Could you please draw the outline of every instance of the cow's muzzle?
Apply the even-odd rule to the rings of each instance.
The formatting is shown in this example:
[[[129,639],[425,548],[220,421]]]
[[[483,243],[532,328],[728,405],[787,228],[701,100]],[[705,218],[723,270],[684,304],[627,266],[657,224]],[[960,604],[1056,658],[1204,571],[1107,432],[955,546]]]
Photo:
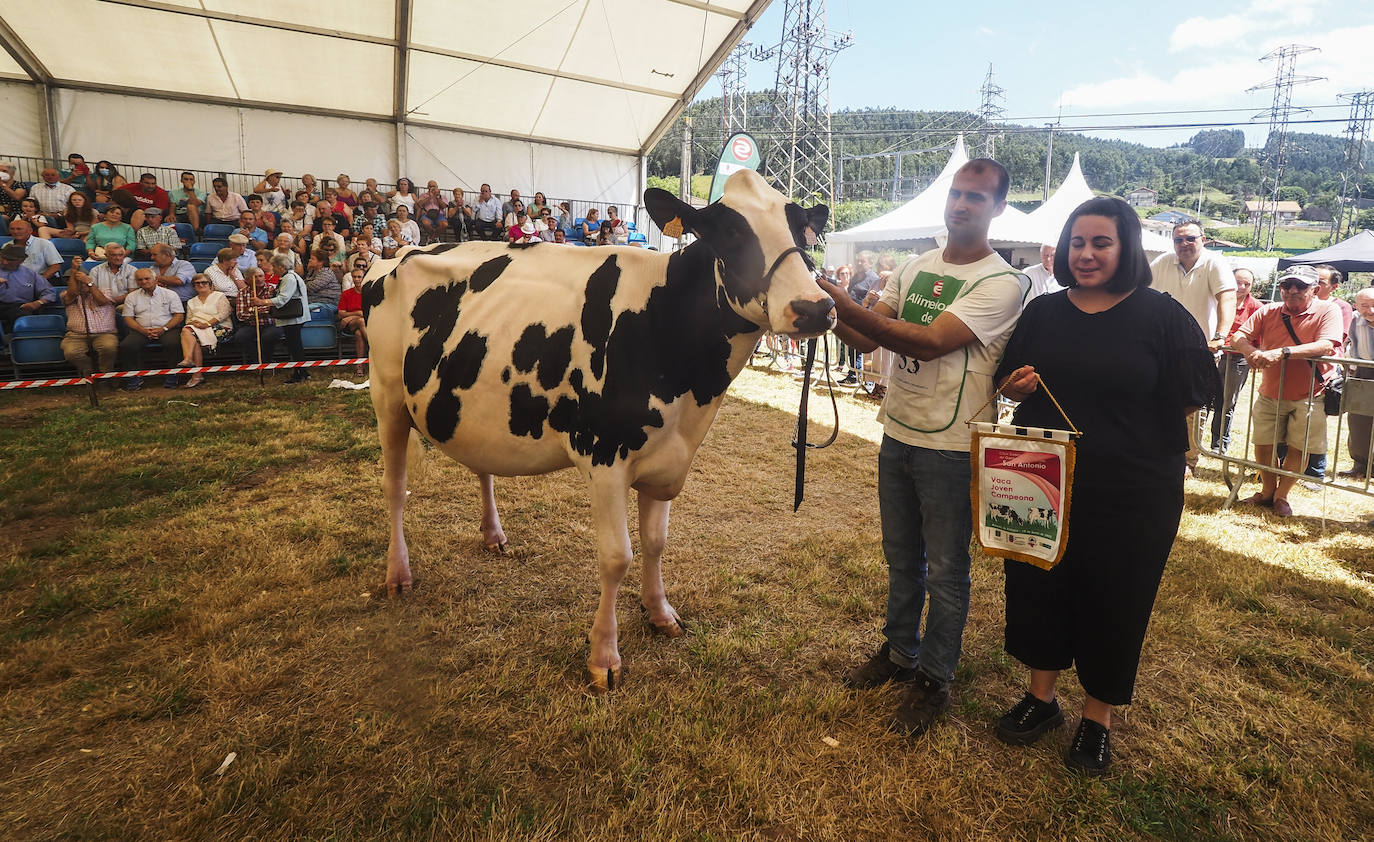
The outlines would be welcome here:
[[[788,310],[792,318],[792,325],[797,335],[818,335],[833,327],[835,321],[833,300],[826,296],[816,300],[795,299],[789,303]]]

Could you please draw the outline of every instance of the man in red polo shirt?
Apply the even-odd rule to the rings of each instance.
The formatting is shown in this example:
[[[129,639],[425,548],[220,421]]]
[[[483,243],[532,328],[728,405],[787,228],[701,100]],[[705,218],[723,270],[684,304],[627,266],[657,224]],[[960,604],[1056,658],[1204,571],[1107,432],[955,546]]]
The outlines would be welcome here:
[[[126,209],[126,214],[130,214],[130,225],[136,230],[143,226],[142,210],[155,206],[162,210],[164,219],[170,219],[171,204],[169,194],[157,185],[156,176],[151,173],[144,172],[137,183],[127,184],[114,191],[111,197],[115,203]]]
[[[1248,318],[1235,334],[1232,346],[1243,354],[1250,368],[1263,372],[1251,420],[1256,462],[1270,465],[1276,443],[1283,442],[1289,447],[1280,468],[1299,474],[1306,464],[1307,453],[1326,454],[1326,422],[1323,401],[1311,399],[1324,391],[1323,377],[1330,364],[1311,365],[1308,361],[1335,353],[1341,347],[1344,334],[1340,310],[1315,296],[1320,275],[1312,267],[1300,265],[1287,269],[1278,280],[1283,301],[1265,305]],[[1273,507],[1275,514],[1283,518],[1293,513],[1287,498],[1297,478],[1261,471],[1262,488],[1246,502]]]

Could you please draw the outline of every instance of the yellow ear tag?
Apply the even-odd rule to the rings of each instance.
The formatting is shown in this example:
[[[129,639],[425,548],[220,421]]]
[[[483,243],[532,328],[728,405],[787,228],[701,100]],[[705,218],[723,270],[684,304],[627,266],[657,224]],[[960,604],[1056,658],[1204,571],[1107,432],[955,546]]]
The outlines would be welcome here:
[[[667,237],[676,239],[682,236],[683,230],[683,226],[680,218],[676,216],[663,226],[662,233]]]

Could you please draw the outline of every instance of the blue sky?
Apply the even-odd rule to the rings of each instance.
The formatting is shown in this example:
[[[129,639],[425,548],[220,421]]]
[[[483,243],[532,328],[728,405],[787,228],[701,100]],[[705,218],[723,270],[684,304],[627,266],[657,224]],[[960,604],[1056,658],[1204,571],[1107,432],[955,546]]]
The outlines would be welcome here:
[[[837,55],[831,72],[831,108],[890,107],[923,110],[976,110],[989,61],[1006,95],[1006,116],[1039,126],[1062,111],[1064,126],[1245,121],[1271,107],[1272,90],[1247,93],[1246,89],[1273,79],[1275,63],[1258,60],[1279,45],[1294,43],[1321,48],[1297,59],[1297,73],[1326,79],[1294,88],[1293,104],[1326,106],[1296,119],[1333,119],[1341,122],[1293,127],[1297,130],[1341,134],[1349,106],[1338,94],[1374,88],[1374,0],[1223,0],[1210,4],[1134,4],[1072,0],[1043,4],[989,0],[979,3],[923,3],[870,0],[829,0],[826,5],[830,30],[853,32],[855,45]],[[1198,128],[1159,131],[1095,131],[1091,134],[1163,146],[1183,142]],[[775,0],[745,38],[755,44],[775,44],[781,35],[784,0]],[[754,90],[773,86],[776,66],[755,63],[750,66],[748,85]],[[1206,109],[1209,113],[1092,117],[1109,113]],[[1262,144],[1268,126],[1262,121],[1245,128],[1249,146]],[[702,97],[719,96],[720,82],[715,78],[700,92]],[[1245,109],[1227,113],[1213,109]]]

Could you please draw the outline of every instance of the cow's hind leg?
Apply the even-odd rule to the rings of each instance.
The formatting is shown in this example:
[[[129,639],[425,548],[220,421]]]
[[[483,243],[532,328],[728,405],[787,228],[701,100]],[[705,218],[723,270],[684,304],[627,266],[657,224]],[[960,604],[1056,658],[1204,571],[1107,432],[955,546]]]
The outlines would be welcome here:
[[[623,683],[622,663],[618,650],[618,628],[615,610],[618,589],[628,568],[632,554],[627,524],[626,485],[620,478],[594,476],[591,483],[592,508],[598,551],[598,566],[601,588],[600,600],[591,630],[588,666],[593,690],[602,691],[618,689]]]
[[[502,554],[506,552],[508,543],[501,526],[495,499],[493,475],[485,473],[477,473],[481,489],[482,503],[481,531],[484,544],[487,549]]]
[[[671,637],[678,637],[684,634],[685,626],[676,611],[668,602],[662,578],[662,556],[666,543],[670,505],[669,501],[656,500],[639,491],[638,502],[640,525],[640,536],[643,554],[641,600],[648,614],[651,625],[655,632]]]
[[[406,495],[407,469],[407,452],[412,434],[410,418],[404,407],[399,405],[395,407],[377,407],[378,429],[384,464],[383,485],[384,497],[388,512],[390,529],[387,557],[386,591],[388,596],[410,593],[413,582],[403,528],[403,512]]]

